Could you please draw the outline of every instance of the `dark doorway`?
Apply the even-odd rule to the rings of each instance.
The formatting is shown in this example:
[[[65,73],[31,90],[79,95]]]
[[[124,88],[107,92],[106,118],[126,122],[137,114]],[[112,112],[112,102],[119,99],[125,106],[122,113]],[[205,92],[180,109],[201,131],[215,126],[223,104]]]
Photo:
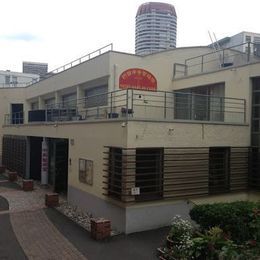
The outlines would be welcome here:
[[[54,191],[60,193],[67,193],[68,183],[68,140],[66,139],[58,139],[50,138],[49,141],[49,183],[53,185],[54,187]]]
[[[251,142],[252,146],[256,146],[260,147],[260,78],[253,78],[252,81],[252,117],[251,138]]]
[[[36,180],[41,180],[41,160],[42,142],[42,137],[29,137],[30,145],[30,178]]]
[[[210,147],[209,152],[209,192],[210,194],[223,193],[228,192],[230,189],[230,148],[228,147]]]
[[[140,187],[140,195],[136,196],[136,200],[150,200],[159,199],[163,196],[163,156],[164,152],[163,148],[136,148],[136,187]]]
[[[24,119],[23,118],[23,104],[11,104],[11,120],[12,124],[23,124]]]

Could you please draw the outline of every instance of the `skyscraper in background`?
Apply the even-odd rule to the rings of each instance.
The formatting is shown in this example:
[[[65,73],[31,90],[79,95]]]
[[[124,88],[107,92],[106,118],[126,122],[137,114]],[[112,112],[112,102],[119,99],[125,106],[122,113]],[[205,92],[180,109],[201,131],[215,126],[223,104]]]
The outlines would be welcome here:
[[[176,12],[174,6],[166,3],[154,2],[148,2],[139,6],[136,16],[135,42],[135,53],[139,55],[144,55],[168,49],[175,48],[176,46],[177,19]]]
[[[48,71],[48,63],[32,62],[23,62],[23,73],[25,73],[36,74],[40,76],[40,78],[44,78]]]

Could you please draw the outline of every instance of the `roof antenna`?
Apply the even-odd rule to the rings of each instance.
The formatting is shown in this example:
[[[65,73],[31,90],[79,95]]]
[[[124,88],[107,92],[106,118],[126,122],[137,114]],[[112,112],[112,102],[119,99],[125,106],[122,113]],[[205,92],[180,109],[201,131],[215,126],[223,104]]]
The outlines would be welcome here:
[[[212,43],[212,46],[214,51],[217,55],[219,59],[220,64],[220,68],[222,64],[222,60],[221,53],[219,52],[221,49],[221,48],[214,32],[213,31],[213,35],[215,40],[214,42],[213,39],[211,35],[210,31],[208,31],[209,36]]]

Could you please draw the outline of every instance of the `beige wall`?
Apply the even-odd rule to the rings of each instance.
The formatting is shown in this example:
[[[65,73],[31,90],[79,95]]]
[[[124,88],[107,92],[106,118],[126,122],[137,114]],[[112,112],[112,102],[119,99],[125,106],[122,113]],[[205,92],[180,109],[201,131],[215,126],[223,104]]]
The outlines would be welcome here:
[[[219,124],[195,123],[160,122],[138,121],[129,121],[128,123],[127,147],[134,147],[199,147],[222,146],[250,146],[250,130],[249,126],[244,126]]]
[[[85,82],[93,80],[109,75],[109,53],[105,53],[101,55],[90,60],[65,71],[49,78],[39,82],[26,88],[26,98],[31,99],[41,95],[44,95],[48,93],[57,91],[74,86],[76,86]]]
[[[142,57],[138,56],[121,53],[113,52],[110,53],[110,75],[115,75],[115,89],[119,89],[119,77],[122,72],[130,68],[141,68],[149,71],[155,76],[157,80],[158,90],[165,91],[172,91],[172,87],[173,69],[174,63],[184,63],[185,59],[207,53],[211,51],[211,49],[206,47],[192,47],[190,48],[179,48],[150,55]]]
[[[33,136],[59,138],[65,138],[69,139],[69,160],[70,158],[68,184],[81,190],[92,194],[101,198],[105,198],[102,194],[104,185],[103,170],[105,146],[115,146],[127,148],[142,147],[199,147],[222,146],[250,146],[250,132],[248,126],[239,126],[215,124],[183,123],[129,121],[125,124],[119,120],[110,121],[90,122],[64,123],[56,124],[52,123],[44,124],[35,124],[4,127],[3,134],[27,136]],[[94,164],[94,177],[92,186],[79,182],[78,177],[78,162],[79,158],[93,160]],[[74,144],[70,144],[73,138]]]
[[[103,153],[105,150],[104,146],[113,146],[126,147],[127,128],[121,126],[121,121],[110,122],[106,121],[106,122],[81,123],[65,124],[67,123],[59,124],[48,124],[44,125],[40,124],[30,125],[25,125],[17,127],[3,127],[3,134],[30,136],[46,137],[74,139],[74,145],[69,141],[69,157],[71,161],[71,165],[69,165],[68,184],[84,191],[89,192],[99,197],[103,197],[102,194],[104,191],[102,188],[104,179],[103,165],[104,161],[103,159],[105,155]],[[78,163],[79,158],[93,160],[94,166],[93,186],[78,182]]]
[[[10,113],[11,111],[11,104],[14,103],[24,103],[25,99],[25,95],[24,88],[0,88],[0,125],[2,126],[4,124],[5,120],[5,115]],[[2,128],[1,126],[0,128],[0,159],[2,156]]]
[[[126,127],[122,127],[122,121],[110,121],[92,122],[88,121],[54,124],[34,124],[19,126],[3,127],[0,135],[7,134],[30,136],[38,136],[74,139],[74,145],[70,145],[71,166],[69,166],[69,184],[83,190],[102,197],[103,153],[105,145],[127,147],[193,147],[226,146],[250,146],[250,127],[246,125],[210,124],[195,122],[177,122],[133,121],[128,121]],[[221,82],[226,82],[225,95],[230,97],[245,98],[247,102],[247,122],[250,123],[249,117],[251,104],[250,95],[250,77],[259,75],[260,64],[251,65],[234,69],[227,69],[217,72],[172,81],[173,71],[173,66],[175,62],[183,63],[186,58],[206,53],[210,50],[205,47],[182,48],[151,55],[144,57],[114,52],[107,53],[57,75],[24,89],[0,89],[0,117],[9,112],[9,102],[24,102],[29,99],[33,100],[39,97],[49,97],[54,96],[58,99],[59,94],[77,90],[79,95],[81,90],[79,86],[84,89],[87,82],[103,82],[104,78],[109,81],[109,90],[118,89],[118,82],[120,74],[126,69],[138,67],[148,70],[157,78],[159,90],[169,91]],[[94,160],[94,183],[93,187],[78,182],[78,158]],[[145,111],[144,118],[150,113],[157,117],[157,113],[162,114],[163,111],[150,111]]]

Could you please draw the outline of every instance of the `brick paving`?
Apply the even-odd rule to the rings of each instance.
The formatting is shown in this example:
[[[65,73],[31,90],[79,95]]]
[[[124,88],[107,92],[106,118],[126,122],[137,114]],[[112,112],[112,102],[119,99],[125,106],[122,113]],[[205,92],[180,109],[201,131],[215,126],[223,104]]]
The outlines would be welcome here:
[[[37,210],[35,211],[28,211],[12,213],[10,217],[14,232],[28,259],[39,260],[43,260],[80,259],[86,259],[66,238],[62,235],[49,220],[45,214],[43,210]]]
[[[45,194],[51,191],[47,189],[42,189],[39,185],[35,185],[35,189],[33,191],[25,192],[20,189],[19,179],[17,183],[6,183],[6,181],[2,181],[0,187],[0,197],[4,198],[8,201],[9,209],[3,208],[0,213],[0,217],[3,216],[8,215],[10,219],[12,232],[13,232],[23,251],[29,260],[80,260],[86,259],[58,230],[48,218],[44,212],[45,204]],[[3,223],[0,222],[0,230]],[[1,244],[0,246],[0,253],[1,251]]]

